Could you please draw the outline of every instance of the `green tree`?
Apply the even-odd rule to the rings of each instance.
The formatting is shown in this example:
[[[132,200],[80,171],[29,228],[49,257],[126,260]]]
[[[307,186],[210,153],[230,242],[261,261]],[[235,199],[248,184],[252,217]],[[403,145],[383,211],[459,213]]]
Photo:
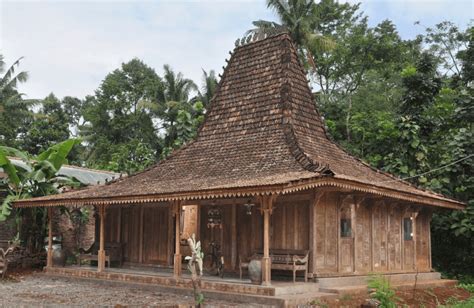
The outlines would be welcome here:
[[[171,153],[173,149],[178,149],[187,142],[193,139],[196,135],[198,128],[202,123],[204,119],[204,105],[199,101],[192,105],[192,109],[185,108],[177,110],[177,115],[176,122],[174,127],[175,131],[175,138],[172,144],[166,146],[163,150],[162,156],[163,158],[167,156]]]
[[[107,75],[94,96],[87,97],[83,103],[82,112],[85,124],[80,127],[80,131],[88,146],[86,157],[88,165],[101,168],[108,168],[114,154],[124,153],[123,147],[132,144],[141,144],[152,151],[154,156],[158,157],[161,152],[160,140],[157,135],[153,116],[156,99],[163,90],[163,85],[161,79],[154,70],[138,59],[133,59],[111,73]],[[137,149],[129,148],[132,152]],[[116,156],[114,160],[119,160]]]
[[[275,11],[278,16],[280,23],[262,20],[254,21],[253,24],[256,28],[248,31],[242,41],[244,42],[256,38],[261,38],[281,32],[286,31],[288,32],[297,46],[302,60],[306,63],[309,63],[314,70],[316,70],[316,64],[313,59],[314,55],[319,52],[330,49],[334,46],[334,42],[330,39],[320,34],[317,30],[316,26],[319,21],[316,17],[318,16],[317,10],[318,8],[312,0],[267,0],[267,7]]]
[[[197,90],[197,87],[193,81],[184,77],[181,73],[175,73],[170,66],[166,65],[164,66],[163,87],[163,91],[158,93],[157,99],[158,103],[156,110],[155,108],[156,113],[160,120],[165,133],[164,142],[164,148],[174,148],[179,133],[178,130],[178,117],[181,112],[186,112],[192,115],[193,109],[193,104],[189,99],[192,92]]]
[[[202,82],[199,91],[198,89],[198,94],[192,101],[196,102],[199,101],[204,105],[204,108],[209,109],[210,107],[211,101],[217,89],[218,81],[217,77],[214,70],[207,71],[203,70]]]
[[[18,84],[26,82],[28,78],[28,73],[24,71],[16,72],[23,58],[20,58],[14,62],[8,69],[2,55],[0,55],[0,143],[7,145],[14,146],[16,145],[18,136],[21,134],[22,128],[26,127],[26,123],[30,115],[28,108],[33,102],[33,101],[22,99],[22,94],[18,92],[17,88]]]
[[[62,105],[60,100],[52,93],[39,102],[40,108],[38,112],[34,113],[28,128],[22,138],[20,145],[21,148],[31,154],[36,155],[55,144],[66,140],[70,137],[69,122],[69,118]]]
[[[413,56],[419,49],[420,41],[402,41],[393,23],[387,20],[383,21],[374,28],[369,27],[367,19],[359,9],[359,5],[341,4],[332,0],[324,0],[316,5],[320,13],[317,31],[337,42],[334,48],[325,52],[315,53],[314,59],[319,69],[311,74],[312,80],[319,90],[318,101],[325,116],[335,121],[333,127],[336,131],[330,131],[334,138],[340,142],[351,143],[351,119],[354,114],[368,111],[393,112],[396,108],[401,94],[399,90],[401,81],[399,71],[408,63],[413,63]],[[367,95],[371,96],[372,100],[367,100]]]

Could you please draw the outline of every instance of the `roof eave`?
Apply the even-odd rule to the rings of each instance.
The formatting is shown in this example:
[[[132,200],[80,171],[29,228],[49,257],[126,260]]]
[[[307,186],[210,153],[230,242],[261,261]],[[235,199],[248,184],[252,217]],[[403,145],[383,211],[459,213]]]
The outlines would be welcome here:
[[[127,205],[139,203],[148,203],[179,200],[196,200],[254,196],[258,195],[281,194],[287,194],[310,189],[325,187],[334,187],[372,194],[384,197],[425,205],[451,209],[461,210],[465,208],[465,203],[439,196],[429,196],[400,191],[372,184],[363,183],[353,180],[337,178],[330,176],[319,176],[314,178],[285,183],[261,186],[237,187],[212,189],[195,191],[141,195],[136,195],[109,197],[54,199],[50,200],[34,199],[19,200],[14,202],[14,207],[42,207],[57,206],[80,205]]]

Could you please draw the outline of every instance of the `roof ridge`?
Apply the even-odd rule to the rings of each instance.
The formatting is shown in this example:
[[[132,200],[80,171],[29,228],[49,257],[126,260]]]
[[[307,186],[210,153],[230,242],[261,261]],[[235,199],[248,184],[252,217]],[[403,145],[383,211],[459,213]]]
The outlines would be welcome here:
[[[285,35],[281,41],[282,43],[282,53],[280,61],[282,67],[283,79],[280,90],[280,102],[283,119],[282,122],[282,128],[286,141],[291,153],[301,166],[305,169],[309,171],[321,173],[327,175],[333,175],[334,173],[330,169],[328,164],[315,161],[306,154],[300,145],[293,126],[292,105],[292,96],[291,94],[293,82],[292,82],[288,71],[291,64],[291,53],[297,53],[288,35]]]
[[[256,36],[252,36],[247,38],[237,39],[234,50],[240,49],[255,45],[266,41],[269,40],[275,39],[280,36],[285,36],[289,38],[290,38],[290,34],[288,30],[283,30],[283,31],[276,33],[270,34],[265,37],[260,39]]]

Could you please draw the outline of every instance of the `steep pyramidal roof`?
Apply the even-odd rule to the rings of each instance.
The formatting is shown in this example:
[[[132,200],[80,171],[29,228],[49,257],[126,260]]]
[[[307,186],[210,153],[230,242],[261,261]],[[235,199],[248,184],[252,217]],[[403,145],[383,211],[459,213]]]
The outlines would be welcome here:
[[[81,204],[132,203],[179,199],[189,199],[225,196],[253,195],[263,193],[283,193],[320,186],[338,186],[421,203],[450,207],[460,207],[461,203],[430,192],[418,189],[372,168],[348,154],[327,138],[323,123],[316,109],[303,69],[298,60],[297,54],[287,34],[282,34],[236,48],[223,75],[209,112],[195,140],[173,154],[167,159],[145,171],[110,184],[62,194],[17,202],[19,206]]]

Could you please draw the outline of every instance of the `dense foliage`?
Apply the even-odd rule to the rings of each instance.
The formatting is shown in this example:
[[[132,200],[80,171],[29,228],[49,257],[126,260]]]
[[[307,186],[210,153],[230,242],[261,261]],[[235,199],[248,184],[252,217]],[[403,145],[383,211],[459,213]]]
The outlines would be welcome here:
[[[358,5],[322,0],[317,3],[306,0],[268,0],[268,5],[280,18],[279,23],[257,20],[247,35],[260,37],[279,31],[289,31],[296,42],[301,59],[308,70],[308,75],[316,92],[317,104],[325,120],[330,136],[349,151],[374,166],[406,179],[415,184],[466,202],[469,206],[463,211],[440,211],[435,214],[432,224],[433,263],[436,269],[455,275],[474,275],[474,138],[473,133],[474,111],[473,97],[474,29],[469,25],[462,29],[447,20],[429,28],[416,24],[420,34],[413,40],[402,39],[392,21],[386,20],[372,27]],[[83,142],[71,152],[71,162],[91,167],[131,173],[142,170],[162,158],[194,137],[215,92],[217,80],[214,72],[204,72],[201,87],[165,65],[163,77],[139,59],[132,59],[106,76],[94,94],[82,99],[71,97],[57,98],[52,94],[41,100],[24,100],[16,87],[18,83],[26,81],[27,73],[17,72],[19,60],[7,70],[2,58],[0,60],[0,113],[0,144],[15,147],[37,154],[55,143],[74,137],[81,137]]]
[[[0,222],[5,221],[10,215],[12,211],[12,202],[23,199],[48,195],[52,194],[56,194],[64,188],[68,188],[77,187],[83,185],[76,179],[59,175],[58,173],[62,165],[68,162],[67,158],[72,149],[80,141],[75,139],[70,139],[65,141],[55,144],[39,154],[33,156],[17,149],[5,146],[0,146],[0,166],[7,175],[7,177],[0,180],[0,190],[6,191],[7,195],[1,200],[0,207]],[[46,218],[47,212],[45,208],[34,207],[18,209],[15,212],[17,220],[17,227],[21,237],[22,242],[26,244],[30,251],[37,251],[41,250],[44,237],[46,234]],[[14,163],[8,158],[12,156],[20,158],[24,164]]]

